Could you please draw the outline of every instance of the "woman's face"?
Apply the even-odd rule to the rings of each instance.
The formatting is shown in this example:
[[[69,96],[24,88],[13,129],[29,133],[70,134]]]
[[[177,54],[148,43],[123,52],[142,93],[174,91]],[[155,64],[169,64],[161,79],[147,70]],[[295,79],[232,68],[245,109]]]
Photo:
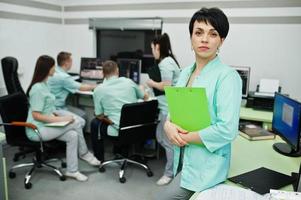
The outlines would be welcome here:
[[[158,60],[160,57],[160,49],[159,44],[155,44],[151,43],[152,53],[155,59]]]
[[[191,44],[196,56],[197,57],[201,59],[208,59],[210,60],[214,58],[217,53],[218,48],[221,46],[224,40],[220,37],[218,32],[216,31],[212,25],[208,23],[195,21],[191,38]]]
[[[49,76],[53,76],[53,75],[55,71],[55,65],[53,65],[49,72]]]

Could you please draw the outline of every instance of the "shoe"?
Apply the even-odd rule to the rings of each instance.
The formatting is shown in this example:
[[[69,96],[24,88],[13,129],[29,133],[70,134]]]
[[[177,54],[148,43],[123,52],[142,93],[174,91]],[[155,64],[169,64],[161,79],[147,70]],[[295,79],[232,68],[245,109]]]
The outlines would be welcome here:
[[[169,177],[165,175],[164,175],[155,183],[160,186],[161,186],[169,184],[172,180],[174,178]]]
[[[79,181],[83,182],[88,180],[88,177],[78,171],[76,172],[67,172],[66,171],[65,176],[73,178]]]
[[[79,157],[83,160],[84,160],[90,164],[90,165],[94,166],[98,166],[102,163],[91,153],[89,152],[84,155]]]

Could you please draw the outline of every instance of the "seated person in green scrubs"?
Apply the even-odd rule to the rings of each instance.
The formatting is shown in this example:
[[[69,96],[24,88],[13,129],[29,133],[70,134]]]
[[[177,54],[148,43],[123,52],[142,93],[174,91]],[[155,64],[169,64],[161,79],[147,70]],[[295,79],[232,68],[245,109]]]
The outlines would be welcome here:
[[[148,95],[141,90],[135,82],[130,79],[123,77],[119,77],[119,71],[117,63],[113,61],[107,61],[102,64],[103,66],[104,82],[98,86],[94,89],[93,97],[95,109],[95,113],[96,117],[91,123],[91,137],[94,154],[100,161],[104,161],[104,151],[103,138],[107,136],[118,136],[119,123],[122,106],[129,103],[134,103],[141,99],[148,100]],[[114,153],[120,153],[119,151]]]
[[[165,86],[174,86],[178,79],[180,72],[180,68],[172,52],[169,36],[165,33],[162,35],[160,35],[154,38],[151,44],[152,52],[155,59],[158,64],[161,76],[161,82],[157,82],[151,79],[147,81],[147,85],[152,88],[163,91]],[[160,113],[159,117],[160,121],[157,127],[156,136],[158,142],[164,147],[167,161],[165,167],[164,173],[162,177],[157,181],[157,185],[165,185],[171,182],[173,178],[173,145],[168,139],[164,130],[164,124],[165,124],[168,112],[168,107],[165,95],[163,94],[156,97],[158,101]]]
[[[60,52],[57,56],[57,64],[58,64],[55,68],[55,72],[53,76],[49,78],[48,83],[50,90],[56,97],[55,104],[56,108],[58,112],[71,114],[81,122],[81,126],[84,127],[85,123],[85,112],[78,108],[70,106],[71,105],[66,106],[66,98],[70,93],[74,93],[78,90],[83,91],[90,91],[94,89],[96,85],[85,84],[75,81],[67,72],[71,69],[72,65],[72,60],[71,53],[65,52]]]
[[[55,139],[67,142],[66,143],[66,151],[67,169],[66,176],[74,178],[79,181],[85,181],[89,178],[78,171],[78,156],[87,162],[91,165],[96,166],[100,166],[100,161],[95,158],[92,153],[89,152],[84,138],[81,125],[77,118],[75,118],[71,115],[61,115],[56,112],[55,103],[55,96],[51,93],[47,84],[48,77],[53,75],[55,70],[55,62],[53,58],[45,55],[39,57],[37,61],[33,77],[27,92],[29,98],[30,108],[29,107],[27,122],[31,123],[37,126],[43,141],[47,141]],[[26,128],[26,133],[28,138],[33,141],[40,141],[39,137],[31,128]],[[60,122],[62,121],[70,121],[70,123],[63,127],[49,127],[45,126],[45,123]]]
[[[202,8],[194,14],[190,21],[189,28],[191,43],[195,56],[195,63],[183,69],[180,75],[176,86],[181,87],[205,87],[211,121],[210,127],[197,131],[188,133],[169,120],[166,121],[164,128],[169,139],[174,145],[174,172],[175,178],[167,187],[163,188],[156,199],[161,200],[189,199],[195,192],[199,192],[207,189],[225,181],[227,177],[230,165],[231,151],[231,143],[238,134],[239,115],[242,95],[242,85],[240,77],[236,70],[223,63],[218,55],[220,49],[229,31],[229,24],[226,16],[219,8]],[[185,106],[185,101],[182,105]]]

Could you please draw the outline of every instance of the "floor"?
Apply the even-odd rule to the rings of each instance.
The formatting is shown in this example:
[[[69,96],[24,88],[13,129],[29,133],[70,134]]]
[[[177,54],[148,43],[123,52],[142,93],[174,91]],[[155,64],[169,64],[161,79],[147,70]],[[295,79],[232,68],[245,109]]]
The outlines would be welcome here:
[[[100,173],[97,167],[93,167],[81,160],[79,162],[80,171],[89,177],[88,182],[79,182],[72,179],[68,179],[65,181],[60,181],[57,175],[43,168],[37,170],[31,181],[33,186],[30,190],[24,189],[24,176],[28,169],[23,168],[16,171],[16,178],[12,179],[8,178],[9,198],[11,200],[51,200],[56,199],[69,200],[92,200],[96,199],[107,200],[123,200],[127,199],[132,200],[149,200],[154,199],[154,196],[164,188],[155,184],[162,174],[163,173],[165,160],[160,156],[161,159],[154,158],[148,161],[148,164],[151,168],[154,174],[154,177],[147,177],[146,172],[138,167],[130,166],[127,168],[125,176],[127,180],[125,184],[119,183],[118,172],[118,166],[108,166],[105,173]],[[12,159],[14,154],[19,148],[4,145],[4,155],[7,159],[7,169],[18,163],[31,162],[32,154],[27,155],[25,159],[21,159],[17,162],[13,162]],[[57,166],[60,166],[60,163],[53,163]],[[62,156],[64,156],[64,150],[62,150]],[[109,152],[107,156],[112,157]]]

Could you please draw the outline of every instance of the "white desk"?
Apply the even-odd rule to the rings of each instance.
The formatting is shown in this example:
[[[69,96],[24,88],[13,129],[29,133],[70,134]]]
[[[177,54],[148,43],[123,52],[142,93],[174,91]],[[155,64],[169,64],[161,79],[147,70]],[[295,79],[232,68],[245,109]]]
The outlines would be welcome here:
[[[301,161],[301,157],[290,157],[284,156],[280,154],[273,150],[272,145],[277,142],[284,142],[277,136],[275,140],[250,141],[240,136],[238,136],[233,143],[232,146],[231,163],[229,173],[229,177],[235,176],[261,167],[265,167],[291,176],[291,172],[298,172]],[[283,190],[292,191],[293,189],[292,184],[281,189]],[[225,184],[233,185],[237,185],[227,180]],[[195,199],[198,194],[199,193],[195,193],[191,199]]]

